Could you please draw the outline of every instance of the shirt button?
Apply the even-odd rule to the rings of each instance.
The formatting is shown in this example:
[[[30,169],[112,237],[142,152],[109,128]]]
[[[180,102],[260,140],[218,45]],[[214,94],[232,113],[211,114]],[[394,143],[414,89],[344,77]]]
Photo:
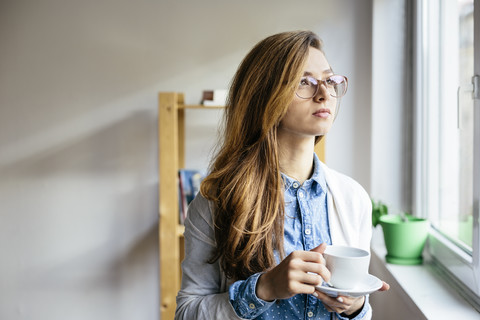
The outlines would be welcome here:
[[[254,303],[250,303],[249,306],[250,309],[255,309],[255,304]]]
[[[310,310],[307,314],[308,317],[310,318],[314,316],[313,312],[311,311]]]
[[[304,197],[304,193],[303,192],[299,192],[299,197],[302,198]]]
[[[305,234],[310,235],[311,233],[311,229],[306,229],[305,232]]]
[[[293,186],[295,189],[299,187],[299,185],[296,181],[295,183],[294,181]]]

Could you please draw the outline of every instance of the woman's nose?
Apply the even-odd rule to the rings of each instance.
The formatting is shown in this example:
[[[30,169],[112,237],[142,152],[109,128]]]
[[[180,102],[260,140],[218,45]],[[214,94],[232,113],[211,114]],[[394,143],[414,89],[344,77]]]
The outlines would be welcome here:
[[[327,86],[325,82],[325,81],[322,80],[318,82],[318,88],[316,93],[314,97],[312,98],[316,101],[320,101],[327,100],[331,98],[330,94],[328,92]]]

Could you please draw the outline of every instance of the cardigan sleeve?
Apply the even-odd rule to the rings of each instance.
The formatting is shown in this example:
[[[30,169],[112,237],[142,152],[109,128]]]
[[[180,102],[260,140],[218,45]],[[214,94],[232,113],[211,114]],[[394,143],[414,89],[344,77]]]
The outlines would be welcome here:
[[[220,267],[218,262],[212,264],[207,261],[212,255],[215,245],[214,232],[211,211],[208,201],[199,194],[189,206],[186,222],[185,220],[185,258],[182,264],[182,282],[181,289],[177,296],[177,303],[175,319],[196,319],[200,320],[223,319],[241,319],[236,314],[229,300],[229,294],[226,288],[226,281],[221,272]]]

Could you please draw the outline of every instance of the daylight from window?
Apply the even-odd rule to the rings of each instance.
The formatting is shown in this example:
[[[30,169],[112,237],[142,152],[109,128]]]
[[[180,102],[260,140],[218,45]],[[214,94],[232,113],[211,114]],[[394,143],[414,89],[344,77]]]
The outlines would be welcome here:
[[[438,131],[439,161],[439,178],[438,213],[431,212],[432,223],[435,227],[465,250],[471,254],[472,250],[473,212],[473,138],[474,130],[473,113],[474,107],[472,78],[474,69],[473,0],[461,0],[457,1],[446,1],[457,8],[442,7],[440,21],[440,78],[439,103],[440,107]],[[451,13],[456,11],[456,15]]]

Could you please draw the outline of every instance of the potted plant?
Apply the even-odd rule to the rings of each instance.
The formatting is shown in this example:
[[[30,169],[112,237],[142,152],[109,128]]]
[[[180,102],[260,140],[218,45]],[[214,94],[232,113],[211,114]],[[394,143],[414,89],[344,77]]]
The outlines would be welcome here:
[[[372,223],[373,227],[376,227],[380,222],[380,217],[388,214],[388,209],[387,205],[380,201],[376,201],[372,200]]]
[[[380,202],[372,202],[376,204],[372,207],[372,219],[377,219],[377,223],[382,226],[387,252],[386,259],[387,263],[406,265],[415,265],[423,263],[422,253],[428,236],[430,224],[426,219],[418,218],[404,212],[394,215],[388,214],[388,207],[384,204]]]

